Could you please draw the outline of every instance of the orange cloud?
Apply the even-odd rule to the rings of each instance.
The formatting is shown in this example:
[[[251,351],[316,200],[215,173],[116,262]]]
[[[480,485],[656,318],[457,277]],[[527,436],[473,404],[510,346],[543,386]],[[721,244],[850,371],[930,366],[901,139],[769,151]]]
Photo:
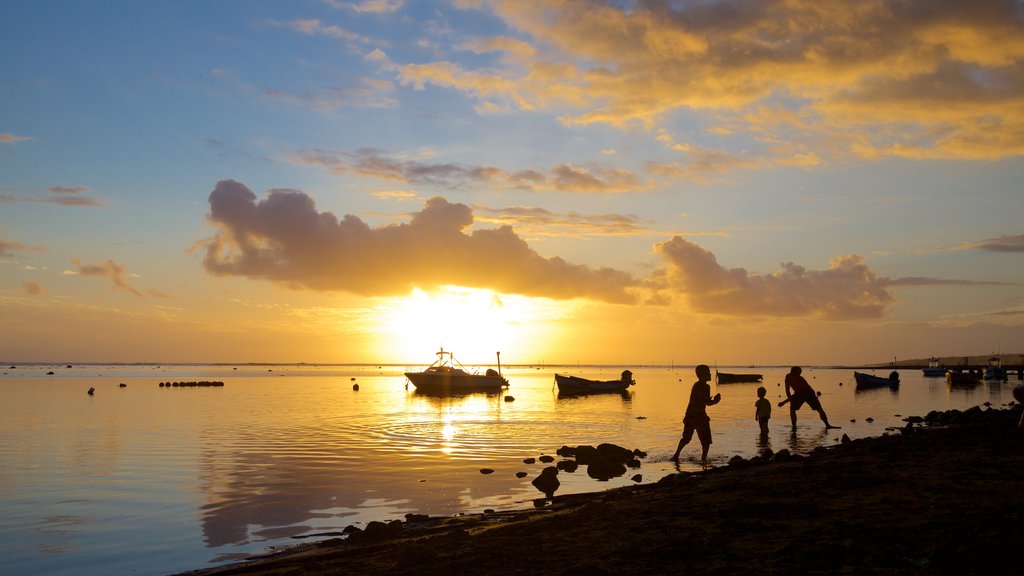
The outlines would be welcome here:
[[[72,264],[76,266],[76,270],[66,271],[65,274],[98,277],[109,279],[114,288],[125,291],[140,297],[144,297],[143,293],[130,285],[125,278],[126,274],[124,266],[112,260],[108,259],[105,263],[97,265],[91,264],[85,264],[77,260],[72,260]]]
[[[209,273],[264,279],[317,290],[337,290],[369,295],[406,294],[415,287],[428,288],[449,285],[494,289],[500,292],[563,299],[580,297],[612,302],[636,302],[632,289],[637,282],[627,273],[605,268],[597,269],[540,256],[509,228],[466,230],[474,224],[472,209],[462,204],[453,204],[440,197],[431,198],[407,223],[373,228],[355,216],[347,215],[340,220],[331,213],[318,213],[314,201],[301,191],[273,190],[261,201],[247,186],[232,180],[219,181],[210,195],[210,222],[218,228],[215,236],[206,240],[203,264]]]
[[[462,4],[497,14],[516,35],[477,39],[463,46],[498,52],[504,56],[475,69],[449,61],[388,65],[403,83],[419,88],[429,84],[461,91],[481,101],[480,110],[554,110],[566,125],[600,123],[657,127],[668,114],[692,112],[716,114],[719,122],[707,130],[710,135],[753,133],[767,146],[763,156],[788,165],[813,165],[822,161],[820,143],[832,154],[926,158],[992,159],[1024,154],[1024,30],[1018,4],[1001,0],[883,2],[779,2],[767,0],[682,3],[660,0],[638,3],[600,3],[571,0],[544,2],[494,1]],[[760,119],[749,125],[749,111],[766,107],[786,106],[794,115],[807,120],[797,132],[781,121],[772,126]]]

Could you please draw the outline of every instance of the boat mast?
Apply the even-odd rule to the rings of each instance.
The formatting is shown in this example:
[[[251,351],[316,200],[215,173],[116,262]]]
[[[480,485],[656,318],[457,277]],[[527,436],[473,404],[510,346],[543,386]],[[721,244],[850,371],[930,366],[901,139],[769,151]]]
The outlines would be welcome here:
[[[497,357],[498,373],[500,377],[501,375],[501,370],[500,355],[500,351],[496,351]]]

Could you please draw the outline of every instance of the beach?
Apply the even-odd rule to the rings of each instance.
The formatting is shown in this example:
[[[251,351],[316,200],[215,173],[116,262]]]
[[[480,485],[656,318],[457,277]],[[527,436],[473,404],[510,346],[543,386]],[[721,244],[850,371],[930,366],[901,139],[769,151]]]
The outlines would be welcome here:
[[[768,457],[738,458],[712,470],[673,474],[656,483],[542,500],[540,507],[511,512],[472,514],[375,525],[346,539],[338,538],[237,564],[187,572],[192,576],[319,574],[538,574],[725,574],[748,573],[785,574],[982,574],[1019,564],[1024,477],[1024,429],[1018,428],[1022,408],[1017,404],[1007,409],[977,407],[964,411],[933,412],[920,418],[910,417],[905,428],[885,436],[851,440],[798,457],[783,450]]]

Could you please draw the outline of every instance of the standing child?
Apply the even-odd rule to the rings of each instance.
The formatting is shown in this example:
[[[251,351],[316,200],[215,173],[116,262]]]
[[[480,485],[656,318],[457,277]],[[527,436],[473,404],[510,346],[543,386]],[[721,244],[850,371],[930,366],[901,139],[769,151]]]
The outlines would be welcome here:
[[[757,393],[758,399],[755,403],[755,418],[759,424],[760,428],[760,434],[762,439],[767,439],[768,435],[768,423],[771,413],[771,402],[766,399],[766,389],[762,386],[757,389]]]

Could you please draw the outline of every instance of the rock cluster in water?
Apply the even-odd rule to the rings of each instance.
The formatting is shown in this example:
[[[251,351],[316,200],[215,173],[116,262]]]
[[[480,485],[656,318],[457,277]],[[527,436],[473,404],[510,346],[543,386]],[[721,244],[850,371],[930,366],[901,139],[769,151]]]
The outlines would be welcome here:
[[[180,382],[174,381],[176,382],[160,382],[158,387],[220,387],[224,386],[224,382],[220,381],[184,381]]]
[[[641,467],[640,459],[646,457],[646,453],[638,449],[632,450],[610,443],[603,443],[597,446],[581,445],[573,447],[563,446],[557,450],[556,454],[565,458],[554,465],[545,467],[530,483],[550,499],[561,484],[557,477],[560,472],[573,473],[581,466],[585,466],[587,475],[599,481],[605,481],[625,475],[628,469],[636,469]],[[553,457],[545,455],[539,458],[540,462],[549,463],[555,461]],[[528,464],[536,462],[535,458],[527,458],[522,461]],[[638,482],[643,478],[638,474],[633,476],[634,481]],[[515,475],[521,478],[526,476],[526,473],[520,472]]]

